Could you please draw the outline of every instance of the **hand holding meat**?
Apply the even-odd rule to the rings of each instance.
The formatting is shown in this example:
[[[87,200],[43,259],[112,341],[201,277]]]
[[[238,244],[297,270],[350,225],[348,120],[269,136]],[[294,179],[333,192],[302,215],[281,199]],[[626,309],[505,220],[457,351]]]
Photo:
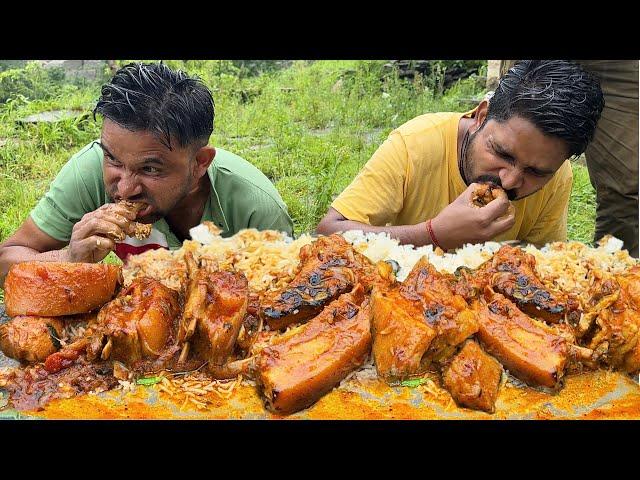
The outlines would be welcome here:
[[[513,211],[509,211],[510,203],[506,196],[501,195],[491,201],[487,205],[480,208],[472,203],[475,191],[482,185],[473,182],[459,197],[441,211],[431,222],[431,226],[440,246],[445,249],[449,249],[461,247],[467,243],[480,243],[491,240],[498,235],[506,231],[514,225],[515,219]]]
[[[142,238],[148,237],[151,230],[151,225],[142,225],[134,221],[141,206],[143,205],[126,201],[115,204],[107,204],[90,213],[85,214],[79,222],[74,225],[68,251],[69,261],[74,262],[98,262],[115,249],[115,242],[124,240],[127,235]]]

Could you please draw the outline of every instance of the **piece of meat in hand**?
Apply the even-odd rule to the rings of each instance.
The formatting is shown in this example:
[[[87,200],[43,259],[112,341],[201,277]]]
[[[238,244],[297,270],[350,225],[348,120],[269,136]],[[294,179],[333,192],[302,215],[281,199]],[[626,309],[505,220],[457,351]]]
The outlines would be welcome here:
[[[475,189],[472,195],[471,202],[471,206],[481,208],[487,205],[494,200],[500,198],[508,199],[506,192],[500,187],[491,183],[480,183]],[[510,201],[507,212],[504,216],[506,216],[514,212],[515,208]]]
[[[124,229],[124,235],[140,240],[148,238],[150,236],[152,229],[152,224],[145,224],[134,221],[128,221]],[[136,215],[146,206],[145,204],[138,202],[125,201],[116,202],[118,205],[122,205],[130,212]],[[125,236],[114,234],[108,235],[115,241],[120,242],[124,240]]]
[[[64,327],[63,319],[55,318],[28,316],[18,316],[0,326],[0,350],[7,356],[23,362],[30,363],[42,362],[51,354],[55,352],[61,347],[60,340]]]
[[[495,413],[495,406],[503,371],[502,365],[495,359],[483,351],[481,347],[473,340],[468,340],[443,371],[443,379],[445,387],[459,406],[491,413]]]
[[[283,289],[268,293],[262,299],[259,315],[271,329],[283,329],[293,323],[305,321],[319,313],[325,305],[336,299],[340,295],[351,290],[366,267],[371,271],[373,267],[366,257],[354,251],[352,247],[341,235],[334,234],[326,237],[321,237],[312,243],[302,247],[300,251],[300,268],[294,279]]]
[[[177,322],[180,311],[177,292],[168,288],[158,281],[144,277],[138,277],[127,288],[122,290],[116,298],[104,307],[99,313],[94,331],[87,351],[90,359],[99,356],[104,360],[109,359],[118,360],[128,365],[132,365],[139,360],[157,358],[175,337],[177,329]]]
[[[191,345],[190,349],[194,357],[207,362],[211,367],[223,365],[229,360],[234,350],[240,329],[247,312],[249,293],[247,278],[241,273],[213,270],[202,266],[192,279],[190,284],[178,338],[180,343],[187,342]],[[180,360],[184,361],[186,357],[183,350]]]
[[[257,358],[258,381],[268,409],[281,414],[289,414],[308,407],[337,385],[350,373],[362,365],[367,357],[371,346],[370,319],[370,307],[365,301],[364,289],[359,283],[350,293],[344,294],[326,306],[322,313],[303,325],[288,331],[261,350]]]

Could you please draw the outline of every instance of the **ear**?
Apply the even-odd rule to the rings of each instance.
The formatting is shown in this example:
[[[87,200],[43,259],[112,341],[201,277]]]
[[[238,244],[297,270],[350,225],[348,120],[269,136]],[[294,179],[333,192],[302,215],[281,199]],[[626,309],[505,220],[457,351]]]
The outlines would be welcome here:
[[[474,132],[478,130],[482,126],[486,119],[488,111],[488,101],[486,100],[482,100],[477,108],[476,113],[474,117],[475,122],[474,123]]]
[[[204,174],[212,162],[216,154],[216,151],[214,147],[207,145],[197,150],[195,154],[196,164],[196,168],[201,177]]]

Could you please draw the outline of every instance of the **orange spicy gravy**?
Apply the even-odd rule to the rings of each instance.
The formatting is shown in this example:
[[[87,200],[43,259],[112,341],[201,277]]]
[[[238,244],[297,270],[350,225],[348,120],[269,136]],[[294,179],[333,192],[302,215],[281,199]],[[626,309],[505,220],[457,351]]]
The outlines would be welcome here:
[[[436,396],[422,388],[391,387],[379,380],[351,380],[323,397],[310,408],[285,417],[273,414],[265,410],[256,386],[238,385],[229,399],[213,398],[205,410],[199,410],[191,405],[185,407],[157,390],[157,386],[138,386],[135,392],[125,394],[119,390],[100,395],[85,395],[68,399],[54,400],[40,411],[22,412],[29,416],[50,419],[299,419],[514,419],[640,419],[640,387],[628,377],[619,373],[597,371],[567,377],[563,389],[554,395],[527,388],[517,387],[508,383],[502,386],[496,405],[496,413],[490,414],[457,407],[449,395],[443,391]]]

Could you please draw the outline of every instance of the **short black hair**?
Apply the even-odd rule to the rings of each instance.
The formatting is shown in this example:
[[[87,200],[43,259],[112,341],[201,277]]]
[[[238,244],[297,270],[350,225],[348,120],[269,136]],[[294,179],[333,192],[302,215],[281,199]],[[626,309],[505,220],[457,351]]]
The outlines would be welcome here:
[[[101,95],[93,112],[94,120],[97,112],[122,127],[132,131],[148,131],[154,133],[167,148],[172,149],[171,140],[175,139],[181,147],[187,147],[197,143],[199,147],[206,145],[213,130],[215,110],[211,92],[199,77],[191,77],[181,70],[174,71],[163,63],[130,63],[117,71],[111,81],[102,87]]]
[[[593,137],[596,126],[604,106],[604,97],[598,80],[576,63],[563,60],[522,60],[515,64],[500,80],[499,84],[489,102],[487,120],[493,119],[499,122],[505,121],[515,115],[530,121],[544,133],[564,140],[568,145],[570,157],[582,154]]]

